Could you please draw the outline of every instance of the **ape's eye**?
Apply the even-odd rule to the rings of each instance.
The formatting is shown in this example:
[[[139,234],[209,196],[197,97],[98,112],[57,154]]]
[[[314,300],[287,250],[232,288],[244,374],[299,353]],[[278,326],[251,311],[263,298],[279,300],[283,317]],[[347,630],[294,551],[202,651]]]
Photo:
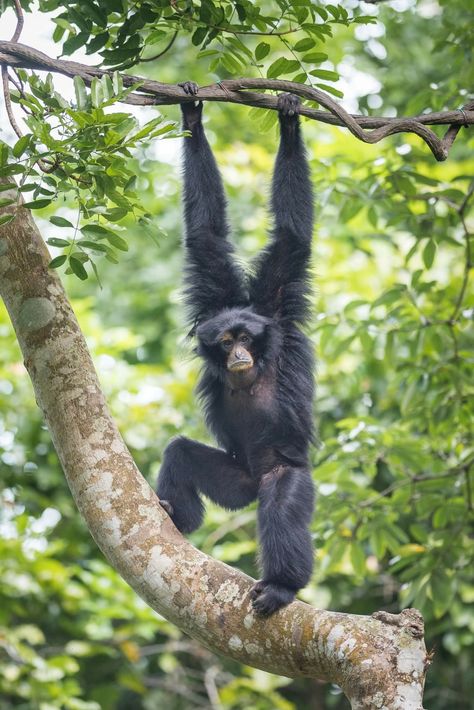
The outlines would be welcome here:
[[[225,350],[229,350],[232,348],[233,342],[232,340],[228,339],[221,341],[221,345]]]
[[[240,343],[248,345],[250,342],[250,337],[244,334],[240,338]]]

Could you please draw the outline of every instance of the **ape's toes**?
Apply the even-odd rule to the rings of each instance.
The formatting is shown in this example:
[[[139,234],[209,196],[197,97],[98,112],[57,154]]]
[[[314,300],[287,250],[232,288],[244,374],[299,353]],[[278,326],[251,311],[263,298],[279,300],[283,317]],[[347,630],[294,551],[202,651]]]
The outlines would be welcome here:
[[[254,584],[250,591],[250,598],[254,601],[256,600],[263,591],[265,587],[263,580],[260,580]]]
[[[187,82],[178,83],[178,87],[179,85],[183,89],[186,94],[191,95],[193,96],[197,94],[199,90],[199,86],[195,82],[189,81],[185,81]]]
[[[170,517],[172,517],[174,513],[174,509],[172,505],[169,501],[160,499],[159,502],[162,507],[167,513]]]
[[[278,95],[278,109],[281,115],[287,117],[291,117],[298,114],[301,103],[300,98],[294,94],[288,93]]]
[[[255,612],[262,617],[270,616],[281,608],[289,604],[294,598],[295,594],[295,590],[280,585],[259,581],[251,590],[252,605]]]

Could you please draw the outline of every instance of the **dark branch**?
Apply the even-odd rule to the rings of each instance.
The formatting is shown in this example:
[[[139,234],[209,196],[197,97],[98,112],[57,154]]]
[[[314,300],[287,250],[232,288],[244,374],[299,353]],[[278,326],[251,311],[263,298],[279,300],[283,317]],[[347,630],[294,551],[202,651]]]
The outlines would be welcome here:
[[[371,117],[348,114],[345,109],[326,93],[318,89],[294,82],[270,79],[243,78],[236,80],[228,80],[199,89],[199,98],[204,101],[221,101],[277,110],[277,96],[258,93],[254,89],[282,91],[290,91],[318,104],[327,110],[319,110],[303,106],[300,114],[324,123],[347,127],[352,134],[363,142],[373,144],[390,135],[403,132],[416,134],[426,142],[436,159],[444,161],[461,127],[474,124],[474,100],[459,110],[424,114],[408,118]],[[79,75],[89,85],[93,78],[107,74],[111,75],[112,71],[71,61],[54,59],[35,49],[19,43],[0,41],[0,62],[11,66],[56,72],[72,77]],[[124,98],[124,102],[137,105],[160,105],[180,103],[189,99],[178,85],[167,84],[128,74],[122,74],[123,84],[127,87],[140,84],[136,91]],[[427,125],[445,125],[449,126],[443,138],[439,138]]]
[[[22,8],[19,0],[14,0],[14,9],[16,14],[17,20],[16,28],[10,42],[18,42],[23,29],[24,23],[24,18]]]

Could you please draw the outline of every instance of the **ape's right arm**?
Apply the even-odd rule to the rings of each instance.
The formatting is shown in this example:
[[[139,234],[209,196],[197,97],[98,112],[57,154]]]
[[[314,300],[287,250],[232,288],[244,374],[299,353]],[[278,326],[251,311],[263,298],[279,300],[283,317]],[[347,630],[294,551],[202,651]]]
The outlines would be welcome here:
[[[183,128],[191,131],[191,136],[184,139],[184,209],[186,232],[186,289],[185,293],[191,319],[194,325],[224,308],[243,305],[246,299],[240,271],[233,261],[233,248],[227,240],[228,228],[226,216],[226,201],[221,178],[201,121],[202,103],[188,102],[181,105],[183,117]],[[181,85],[187,94],[196,95],[199,87],[191,82],[187,82]]]
[[[313,202],[310,172],[300,128],[299,117],[300,99],[293,94],[280,94],[278,100],[280,131],[280,144],[273,175],[271,204],[274,217],[274,227],[271,241],[259,257],[257,271],[250,284],[251,300],[262,314],[269,317],[277,317],[284,322],[303,322],[308,312],[308,270],[311,252],[311,242],[313,226]]]

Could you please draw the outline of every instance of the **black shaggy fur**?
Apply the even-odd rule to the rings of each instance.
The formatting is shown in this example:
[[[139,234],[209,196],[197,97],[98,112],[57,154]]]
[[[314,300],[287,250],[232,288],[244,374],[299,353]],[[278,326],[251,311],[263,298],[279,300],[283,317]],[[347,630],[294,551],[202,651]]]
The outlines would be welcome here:
[[[279,98],[281,138],[273,176],[271,205],[275,220],[271,240],[258,259],[253,276],[245,277],[233,260],[233,249],[227,238],[226,202],[221,179],[201,122],[202,103],[182,103],[184,127],[192,132],[185,141],[184,192],[186,235],[186,301],[204,367],[198,390],[204,404],[206,421],[222,449],[215,449],[180,436],[167,446],[157,486],[158,495],[180,531],[191,532],[201,524],[203,512],[202,495],[233,511],[259,499],[258,522],[263,579],[252,589],[253,606],[259,614],[268,615],[289,603],[310,578],[313,561],[313,548],[308,528],[313,512],[313,489],[308,460],[308,446],[312,439],[313,360],[311,346],[299,328],[308,315],[308,290],[307,275],[313,223],[313,203],[309,173],[298,117],[299,99],[286,93]],[[250,384],[240,386],[230,379],[219,340],[222,333],[244,331],[252,337],[256,375]],[[196,95],[197,86],[189,82],[182,85],[187,94]]]

